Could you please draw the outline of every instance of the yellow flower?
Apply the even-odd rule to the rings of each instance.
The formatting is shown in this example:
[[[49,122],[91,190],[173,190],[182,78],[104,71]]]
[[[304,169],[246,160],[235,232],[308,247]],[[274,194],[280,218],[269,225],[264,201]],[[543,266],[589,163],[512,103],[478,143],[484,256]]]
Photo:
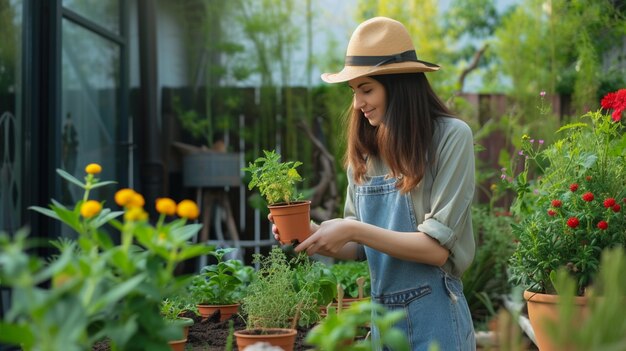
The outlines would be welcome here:
[[[92,164],[88,164],[85,169],[85,172],[89,174],[97,174],[101,173],[102,169],[102,168],[100,165],[95,163],[90,163]]]
[[[177,211],[178,216],[183,218],[192,219],[196,219],[199,215],[199,209],[195,202],[194,202],[190,200],[183,200],[178,204]]]
[[[176,205],[175,201],[169,198],[157,198],[156,203],[156,209],[158,213],[167,215],[171,216],[175,214],[176,214]]]
[[[148,214],[140,207],[131,207],[124,213],[124,217],[125,221],[142,221],[147,220],[148,216]]]
[[[492,183],[490,187],[491,191],[496,191],[497,189],[497,185],[494,183]]]
[[[133,189],[125,188],[116,192],[115,197],[115,201],[118,205],[123,207],[130,203],[135,192]]]
[[[134,192],[130,200],[127,204],[126,206],[129,207],[143,207],[145,204],[145,200],[143,196],[141,194]]]
[[[84,202],[81,206],[80,210],[80,214],[85,218],[91,218],[95,216],[101,211],[102,207],[101,203],[95,200],[91,200]]]

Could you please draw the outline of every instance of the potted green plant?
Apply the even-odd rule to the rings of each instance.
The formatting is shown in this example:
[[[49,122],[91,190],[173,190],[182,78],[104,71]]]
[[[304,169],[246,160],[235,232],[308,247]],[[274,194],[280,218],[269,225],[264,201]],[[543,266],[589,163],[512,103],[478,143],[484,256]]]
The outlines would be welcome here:
[[[278,346],[287,351],[293,350],[293,346],[297,334],[296,325],[308,325],[320,319],[319,318],[316,296],[307,286],[297,287],[294,281],[294,261],[290,261],[280,247],[274,246],[267,256],[255,255],[254,262],[259,264],[257,278],[248,285],[246,296],[242,300],[241,310],[246,322],[246,329],[234,332],[239,350],[243,350],[247,346],[262,341]]]
[[[302,195],[296,192],[295,184],[303,180],[296,168],[303,163],[296,161],[281,162],[281,156],[274,151],[264,150],[264,157],[259,157],[243,170],[252,174],[248,186],[250,190],[257,188],[262,196],[266,199],[267,204],[276,226],[279,230],[282,244],[296,244],[306,239],[310,234],[310,201],[301,199]]]
[[[543,332],[540,321],[536,321],[535,315],[557,300],[557,292],[553,283],[557,269],[565,268],[576,282],[576,303],[585,306],[585,290],[595,279],[600,262],[600,255],[605,248],[624,247],[626,243],[626,214],[622,207],[626,205],[626,135],[620,112],[611,116],[599,111],[585,113],[579,120],[562,127],[556,132],[563,136],[547,148],[527,135],[523,136],[521,153],[525,158],[525,166],[513,185],[517,192],[515,211],[521,221],[511,227],[518,242],[510,261],[511,281],[525,287],[524,297],[528,302],[529,316],[541,350],[549,350],[551,346]],[[604,109],[626,107],[626,88],[610,94],[601,101]],[[533,182],[528,180],[530,163],[537,164],[541,177]]]
[[[201,147],[180,142],[172,143],[183,155],[183,184],[188,187],[214,187],[237,186],[241,184],[240,166],[241,154],[236,152],[228,152],[223,132],[217,132],[210,119],[194,110],[184,110],[179,97],[174,97],[171,103],[182,128],[188,132],[194,138],[201,141]],[[229,117],[223,120],[228,121]]]
[[[254,268],[246,266],[240,261],[235,259],[223,260],[223,256],[234,250],[233,248],[220,248],[210,254],[216,258],[217,262],[202,268],[200,273],[193,277],[188,289],[193,300],[196,304],[200,314],[205,319],[217,311],[220,313],[220,322],[229,319],[232,315],[237,313],[241,301],[245,293],[246,287],[254,277]]]
[[[188,317],[184,317],[183,313],[190,311],[197,313],[197,310],[194,304],[185,302],[179,299],[169,299],[167,298],[162,301],[160,309],[160,314],[166,321],[168,323],[176,328],[176,333],[177,335],[170,340],[168,342],[173,351],[183,351],[186,343],[190,327],[194,324],[194,320]]]
[[[295,262],[294,269],[294,282],[296,290],[307,289],[313,293],[317,304],[323,313],[325,307],[332,302],[337,295],[337,280],[330,267],[322,262],[311,260],[307,255],[301,254],[294,258]]]

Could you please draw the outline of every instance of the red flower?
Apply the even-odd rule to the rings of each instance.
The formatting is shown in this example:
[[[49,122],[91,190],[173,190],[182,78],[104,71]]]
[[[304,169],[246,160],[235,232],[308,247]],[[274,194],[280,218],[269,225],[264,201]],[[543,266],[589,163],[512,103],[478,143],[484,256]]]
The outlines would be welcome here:
[[[606,221],[602,220],[603,221],[598,222],[597,227],[602,230],[606,230],[608,227],[608,223]]]
[[[601,106],[605,109],[614,109],[612,116],[613,121],[617,122],[621,120],[622,111],[626,109],[626,89],[621,89],[616,92],[609,93],[605,95],[601,101]]]
[[[590,202],[594,200],[594,196],[593,193],[589,192],[587,192],[582,195],[582,199],[587,202]]]
[[[592,177],[591,176],[587,176],[585,177],[586,181],[591,181],[592,179]]]
[[[562,203],[562,201],[560,200],[555,200],[557,199],[551,201],[552,208],[553,207],[557,208],[561,207]]]
[[[579,222],[578,218],[574,217],[570,217],[567,221],[567,225],[572,228],[576,228],[579,224]]]
[[[555,216],[556,214],[557,213],[553,210],[551,209],[550,208],[547,212],[548,215],[551,216]]]
[[[615,204],[612,208],[613,212],[617,212],[616,213],[620,211],[621,210],[621,206],[619,204]]]
[[[577,190],[579,186],[577,183],[572,183],[569,188],[571,188],[569,189],[573,192],[577,191]]]
[[[615,205],[616,203],[615,199],[613,198],[608,198],[604,200],[604,204],[603,202],[605,208],[609,208]]]

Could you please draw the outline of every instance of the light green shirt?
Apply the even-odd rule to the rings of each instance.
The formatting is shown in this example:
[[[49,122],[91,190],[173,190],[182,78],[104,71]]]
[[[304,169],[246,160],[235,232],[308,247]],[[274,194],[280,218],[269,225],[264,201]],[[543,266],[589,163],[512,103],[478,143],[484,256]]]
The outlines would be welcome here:
[[[434,163],[430,164],[423,179],[410,193],[418,225],[417,230],[431,236],[450,251],[449,258],[442,268],[450,274],[460,277],[473,261],[475,248],[472,226],[471,211],[475,187],[474,176],[475,168],[474,159],[473,136],[470,128],[463,120],[447,117],[440,117],[436,126],[433,140],[435,159]],[[348,174],[348,188],[343,217],[356,219],[354,197],[355,185],[350,168]],[[367,176],[375,176],[388,174],[388,168],[380,159],[369,157]]]

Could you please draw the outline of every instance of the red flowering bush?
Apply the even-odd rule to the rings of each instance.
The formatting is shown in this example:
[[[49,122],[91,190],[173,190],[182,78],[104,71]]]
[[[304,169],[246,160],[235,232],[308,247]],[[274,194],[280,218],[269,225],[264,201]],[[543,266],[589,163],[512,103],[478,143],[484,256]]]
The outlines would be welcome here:
[[[606,248],[621,246],[626,248],[626,135],[621,113],[626,107],[626,88],[617,92],[608,94],[602,101],[602,108],[615,110],[611,116],[600,111],[586,113],[576,122],[563,126],[557,132],[563,136],[551,145],[541,149],[526,135],[522,141],[522,154],[526,155],[525,169],[516,179],[517,196],[513,208],[520,221],[513,225],[513,232],[519,241],[510,262],[511,281],[531,291],[547,293],[555,293],[552,280],[557,269],[565,267],[578,283],[578,295],[583,295],[586,287],[592,282],[599,266],[601,252]],[[542,175],[532,182],[526,178],[532,161]]]

